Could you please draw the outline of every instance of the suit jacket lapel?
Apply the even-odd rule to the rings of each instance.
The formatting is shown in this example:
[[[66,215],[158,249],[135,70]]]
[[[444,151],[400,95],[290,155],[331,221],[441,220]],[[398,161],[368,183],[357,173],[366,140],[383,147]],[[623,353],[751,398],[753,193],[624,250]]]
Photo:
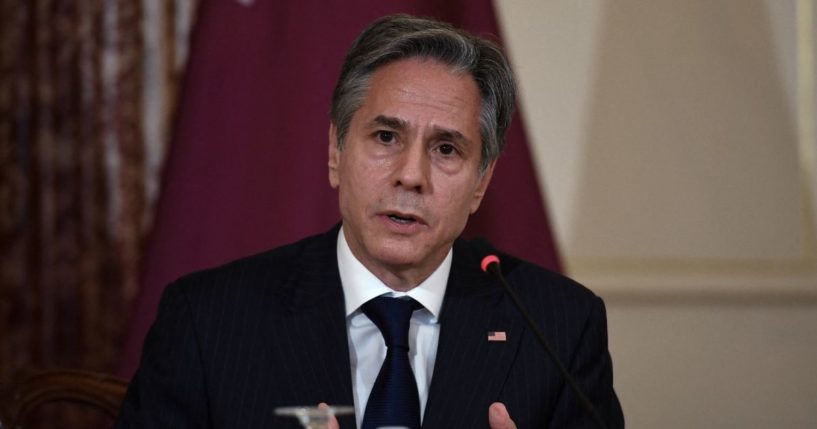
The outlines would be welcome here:
[[[304,248],[294,275],[287,289],[294,323],[299,326],[298,351],[295,363],[302,373],[291,375],[299,378],[298,389],[307,397],[315,396],[317,391],[322,396],[317,400],[326,402],[332,405],[353,405],[353,397],[343,294],[338,271],[336,255],[336,242],[339,226],[337,226]],[[354,416],[340,419],[341,427],[354,427],[355,423]]]
[[[488,404],[497,400],[517,351],[524,328],[505,302],[504,290],[489,275],[479,270],[479,256],[461,240],[454,246],[454,258],[440,318],[440,335],[437,354],[423,424],[423,428],[478,427],[487,425]],[[505,333],[506,341],[489,341],[488,336],[491,331]]]

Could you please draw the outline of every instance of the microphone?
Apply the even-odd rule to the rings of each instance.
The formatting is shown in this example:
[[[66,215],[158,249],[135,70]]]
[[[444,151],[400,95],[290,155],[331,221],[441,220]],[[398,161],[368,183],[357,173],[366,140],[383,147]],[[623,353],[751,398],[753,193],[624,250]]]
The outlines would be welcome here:
[[[539,343],[550,359],[555,365],[577,397],[584,408],[591,416],[600,428],[607,429],[607,425],[603,421],[595,408],[586,396],[581,390],[573,378],[547,342],[544,336],[523,306],[518,296],[509,285],[501,272],[499,258],[494,254],[489,254],[482,259],[481,264],[482,270],[491,274],[498,279],[519,312],[525,320],[527,325],[534,333]]]

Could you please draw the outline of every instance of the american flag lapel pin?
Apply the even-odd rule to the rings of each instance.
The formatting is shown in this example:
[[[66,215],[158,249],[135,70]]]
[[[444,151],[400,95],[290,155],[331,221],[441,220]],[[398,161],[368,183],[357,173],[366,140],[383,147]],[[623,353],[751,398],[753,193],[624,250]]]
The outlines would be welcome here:
[[[488,332],[488,336],[487,338],[489,342],[505,342],[507,339],[506,332],[504,331],[490,331]]]

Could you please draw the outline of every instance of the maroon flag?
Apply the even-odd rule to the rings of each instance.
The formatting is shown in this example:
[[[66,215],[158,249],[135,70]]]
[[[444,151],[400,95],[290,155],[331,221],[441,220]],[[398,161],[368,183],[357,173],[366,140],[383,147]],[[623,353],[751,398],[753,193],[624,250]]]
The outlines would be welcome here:
[[[272,1],[203,0],[200,5],[175,129],[165,172],[153,233],[147,249],[141,291],[124,353],[121,374],[130,377],[137,364],[141,346],[164,286],[181,275],[296,240],[325,230],[339,220],[336,193],[328,186],[327,139],[331,93],[344,56],[353,39],[373,20],[383,15],[400,12],[434,17],[483,35],[499,36],[490,0],[439,2],[429,0],[377,1],[347,0],[329,5],[324,0]],[[502,249],[557,270],[559,264],[518,114],[509,132],[507,152],[499,162],[488,193],[479,212],[471,220],[466,234],[486,236]]]

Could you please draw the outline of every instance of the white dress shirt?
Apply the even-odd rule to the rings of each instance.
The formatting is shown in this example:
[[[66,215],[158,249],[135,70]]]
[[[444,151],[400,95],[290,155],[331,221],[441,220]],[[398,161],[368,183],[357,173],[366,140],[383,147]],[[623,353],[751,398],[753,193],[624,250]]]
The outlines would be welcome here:
[[[389,288],[373,274],[352,254],[341,227],[337,243],[337,255],[339,271],[345,299],[346,319],[352,377],[352,381],[357,427],[361,426],[368,398],[386,355],[385,342],[378,328],[360,309],[361,305],[375,297],[383,295],[393,297],[411,297],[425,307],[414,312],[411,319],[409,332],[410,362],[417,384],[421,409],[421,422],[423,417],[434,366],[439,336],[439,316],[452,261],[452,251],[450,250],[441,265],[424,281],[408,292],[398,292]]]

